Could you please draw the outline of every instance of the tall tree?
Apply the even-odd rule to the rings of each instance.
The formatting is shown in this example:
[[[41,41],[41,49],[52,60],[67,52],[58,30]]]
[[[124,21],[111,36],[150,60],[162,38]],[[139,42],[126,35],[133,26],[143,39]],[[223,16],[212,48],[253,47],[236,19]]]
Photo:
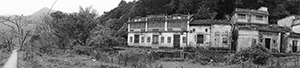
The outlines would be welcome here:
[[[85,46],[89,45],[89,40],[93,32],[92,32],[97,25],[97,20],[96,20],[98,15],[96,10],[95,10],[90,7],[84,8],[80,7],[79,9],[80,9],[78,13],[65,13],[58,11],[50,14],[51,17],[47,19],[45,19],[46,23],[49,25],[56,36],[56,37],[60,38],[61,45],[60,43],[59,45],[63,46],[60,48],[64,48],[67,44],[68,45],[72,43],[75,43],[80,45]]]

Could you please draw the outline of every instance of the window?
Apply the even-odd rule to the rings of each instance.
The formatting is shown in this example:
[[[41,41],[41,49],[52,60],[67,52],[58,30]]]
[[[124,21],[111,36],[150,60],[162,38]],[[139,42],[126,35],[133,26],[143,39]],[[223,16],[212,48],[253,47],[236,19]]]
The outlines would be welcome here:
[[[158,35],[153,35],[152,38],[152,44],[158,44],[159,40],[158,42],[159,38]]]
[[[186,43],[187,41],[186,37],[182,37],[182,43]]]
[[[256,20],[263,21],[263,16],[256,16]]]
[[[197,35],[197,44],[201,44],[204,43],[204,35],[199,35],[201,34]]]
[[[208,32],[208,29],[205,29],[205,32]]]
[[[141,43],[144,43],[144,37],[141,37]]]
[[[150,43],[150,39],[151,41],[150,37],[147,37],[147,42]]]
[[[139,35],[134,35],[134,43],[139,43]]]
[[[164,38],[165,37],[161,36],[161,43],[164,43]]]
[[[192,32],[195,32],[197,30],[193,29],[192,28]]]
[[[223,44],[227,44],[228,42],[227,43],[228,39],[224,37],[223,36],[222,42]]]
[[[133,40],[133,37],[130,37],[130,42],[134,41]]]
[[[246,19],[246,15],[244,14],[238,14],[238,19]]]
[[[168,37],[168,41],[166,42],[171,43],[171,37]]]

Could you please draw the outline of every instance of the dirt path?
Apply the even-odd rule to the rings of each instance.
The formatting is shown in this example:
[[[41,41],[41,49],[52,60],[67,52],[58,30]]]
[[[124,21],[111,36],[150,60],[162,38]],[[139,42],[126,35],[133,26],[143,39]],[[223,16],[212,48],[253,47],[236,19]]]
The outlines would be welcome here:
[[[17,57],[18,59],[17,54],[17,49],[13,50],[13,52],[3,67],[4,68],[17,68]]]

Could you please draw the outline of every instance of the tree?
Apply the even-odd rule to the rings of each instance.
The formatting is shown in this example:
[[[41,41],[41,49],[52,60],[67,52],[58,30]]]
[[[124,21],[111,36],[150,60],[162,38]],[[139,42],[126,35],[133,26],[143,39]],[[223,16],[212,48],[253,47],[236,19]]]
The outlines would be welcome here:
[[[96,10],[92,9],[92,7],[85,8],[80,7],[79,9],[80,9],[78,13],[65,13],[58,11],[50,14],[50,19],[49,17],[44,20],[51,29],[53,31],[54,35],[60,39],[60,44],[58,45],[63,46],[60,48],[65,48],[65,46],[72,44],[78,44],[84,46],[85,46],[89,45],[91,36],[93,32],[92,32],[95,28],[97,25],[97,21],[96,19],[98,15]]]
[[[21,48],[19,49],[23,49],[22,48],[29,38],[31,32],[30,30],[26,30],[26,26],[32,21],[27,19],[22,15],[14,15],[12,16],[8,16],[0,17],[1,22],[0,23],[8,27],[9,28],[8,31],[5,32],[9,32],[12,36],[11,35],[9,39],[6,40],[13,40],[13,43]]]

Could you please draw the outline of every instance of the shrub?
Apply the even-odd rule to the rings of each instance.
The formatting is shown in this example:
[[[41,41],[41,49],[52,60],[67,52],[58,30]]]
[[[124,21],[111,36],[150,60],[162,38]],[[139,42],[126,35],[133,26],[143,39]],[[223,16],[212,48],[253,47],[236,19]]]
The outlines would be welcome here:
[[[235,54],[229,61],[229,63],[234,64],[247,61],[251,61],[251,63],[258,65],[266,65],[268,61],[271,56],[270,51],[264,47],[260,45],[253,45],[252,47],[245,49]]]

